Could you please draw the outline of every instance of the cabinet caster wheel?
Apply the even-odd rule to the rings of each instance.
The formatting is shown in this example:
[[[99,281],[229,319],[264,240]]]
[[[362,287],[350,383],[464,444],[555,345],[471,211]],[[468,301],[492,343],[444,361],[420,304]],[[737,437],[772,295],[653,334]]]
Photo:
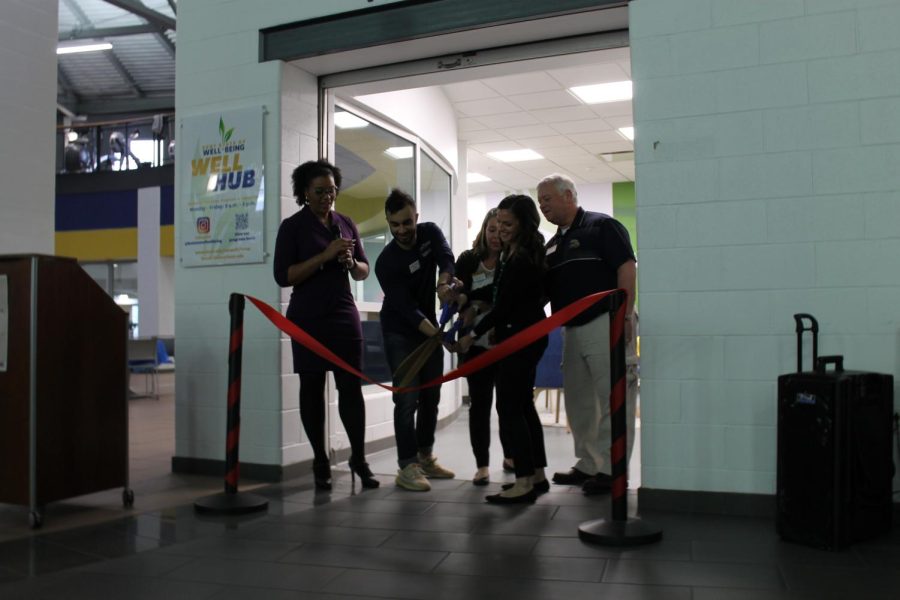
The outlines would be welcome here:
[[[41,512],[37,511],[31,511],[29,514],[29,522],[32,529],[39,529],[42,525],[42,516]]]
[[[122,496],[123,502],[123,507],[129,508],[133,506],[134,502],[134,491],[130,489],[125,489]]]

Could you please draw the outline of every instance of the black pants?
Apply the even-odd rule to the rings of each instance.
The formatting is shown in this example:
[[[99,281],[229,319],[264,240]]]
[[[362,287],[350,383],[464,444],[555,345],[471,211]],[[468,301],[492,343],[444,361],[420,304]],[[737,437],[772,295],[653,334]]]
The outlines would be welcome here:
[[[300,373],[300,415],[304,430],[310,441],[314,454],[314,460],[321,463],[329,460],[325,440],[325,415],[326,405],[324,394],[326,372]],[[334,370],[334,376],[338,393],[338,411],[351,445],[351,462],[365,462],[364,436],[365,432],[365,406],[359,378],[342,370]]]
[[[494,363],[472,374],[467,377],[470,400],[469,427],[470,440],[477,467],[487,467],[490,462],[490,453],[491,433],[490,429],[491,413],[498,363]],[[473,359],[487,350],[474,345],[464,356],[466,361]],[[500,431],[500,439],[504,457],[511,457],[511,450],[503,431]]]
[[[537,365],[547,345],[547,338],[545,337],[527,347],[498,362],[497,379],[497,407],[499,415],[501,436],[505,436],[510,447],[515,464],[515,477],[532,476],[536,468],[547,467],[542,425],[533,401],[534,385]]]

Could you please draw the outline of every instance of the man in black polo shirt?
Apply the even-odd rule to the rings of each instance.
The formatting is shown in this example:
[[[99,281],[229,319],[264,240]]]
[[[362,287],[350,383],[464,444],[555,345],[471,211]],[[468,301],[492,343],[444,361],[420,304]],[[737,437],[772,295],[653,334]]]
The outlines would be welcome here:
[[[392,372],[418,347],[430,337],[440,334],[435,313],[435,293],[442,302],[449,300],[454,266],[454,257],[444,235],[435,223],[418,223],[415,201],[407,193],[394,189],[386,199],[385,213],[393,239],[383,250],[376,261],[375,272],[384,294],[380,318],[387,361]],[[437,421],[440,385],[414,392],[394,393],[394,424],[399,468],[395,483],[400,487],[414,491],[430,491],[429,478],[454,478],[454,473],[438,464],[432,452]],[[443,371],[443,348],[432,354],[410,386],[415,386],[439,377]]]
[[[546,245],[547,288],[554,312],[589,294],[622,287],[628,294],[626,309],[626,343],[633,344],[633,312],[635,296],[636,261],[627,230],[617,221],[608,215],[583,210],[577,203],[577,191],[573,182],[563,175],[554,174],[542,179],[537,188],[540,209],[548,220],[560,228]],[[567,472],[556,473],[552,479],[556,484],[581,485],[587,494],[609,491],[611,484],[609,397],[610,389],[609,317],[595,305],[570,321],[565,327],[563,361],[565,404],[573,438],[577,463]],[[626,394],[628,459],[633,445],[636,393]]]

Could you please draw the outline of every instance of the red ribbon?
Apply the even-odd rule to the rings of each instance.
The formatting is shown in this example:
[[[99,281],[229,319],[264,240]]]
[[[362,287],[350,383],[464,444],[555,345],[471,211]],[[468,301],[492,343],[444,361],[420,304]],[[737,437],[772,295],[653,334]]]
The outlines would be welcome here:
[[[414,391],[434,386],[461,377],[466,376],[524,348],[570,320],[615,291],[610,290],[592,294],[575,301],[552,315],[536,323],[453,370],[424,384],[413,387],[396,387],[383,384],[371,379],[345,362],[318,341],[285,317],[278,311],[260,300],[248,295],[244,296],[255,306],[278,328],[294,340],[340,368],[370,383],[396,393]]]

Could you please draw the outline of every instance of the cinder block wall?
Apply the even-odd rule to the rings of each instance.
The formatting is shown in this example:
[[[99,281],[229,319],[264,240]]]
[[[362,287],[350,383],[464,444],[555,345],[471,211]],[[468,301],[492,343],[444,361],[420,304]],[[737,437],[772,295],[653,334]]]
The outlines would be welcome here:
[[[774,493],[776,449],[776,376],[796,369],[792,313],[811,312],[821,323],[820,353],[845,355],[845,367],[900,374],[900,35],[900,4],[895,0],[633,0],[629,7],[635,99],[637,224],[639,234],[642,353],[642,485],[657,489]]]

